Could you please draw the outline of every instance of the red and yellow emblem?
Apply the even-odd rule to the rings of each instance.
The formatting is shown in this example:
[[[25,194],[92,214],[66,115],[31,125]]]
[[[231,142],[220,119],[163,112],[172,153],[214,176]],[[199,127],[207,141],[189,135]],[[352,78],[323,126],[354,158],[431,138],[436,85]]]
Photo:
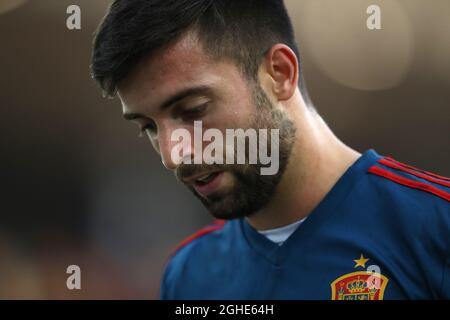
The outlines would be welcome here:
[[[346,274],[338,278],[331,283],[332,295],[332,300],[383,300],[384,292],[388,282],[388,279],[379,272],[379,268],[377,266],[370,266],[371,270],[354,272]],[[356,264],[354,268],[360,267],[365,268],[365,263],[370,259],[366,259],[361,253],[360,259],[354,260]],[[378,268],[378,272],[375,270]]]

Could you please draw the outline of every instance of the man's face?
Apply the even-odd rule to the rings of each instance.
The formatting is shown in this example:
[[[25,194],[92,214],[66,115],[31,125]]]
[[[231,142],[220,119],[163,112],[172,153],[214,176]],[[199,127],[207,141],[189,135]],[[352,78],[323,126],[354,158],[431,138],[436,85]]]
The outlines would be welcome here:
[[[200,44],[194,36],[186,36],[169,48],[143,61],[119,86],[119,95],[122,101],[124,114],[127,119],[132,120],[146,133],[155,149],[160,155],[166,168],[174,172],[176,178],[187,186],[203,203],[216,218],[231,219],[251,215],[263,207],[273,195],[286,167],[294,141],[295,126],[283,110],[274,106],[257,82],[253,84],[245,78],[234,63],[223,61],[213,61],[204,53]],[[171,158],[178,141],[172,141],[172,133],[178,129],[185,129],[194,138],[194,121],[201,121],[203,131],[214,128],[219,130],[225,136],[226,129],[259,129],[263,128],[279,129],[279,171],[273,175],[260,175],[260,164],[218,164],[179,164]],[[197,149],[191,144],[188,155],[193,158]],[[201,151],[210,143],[202,142]]]

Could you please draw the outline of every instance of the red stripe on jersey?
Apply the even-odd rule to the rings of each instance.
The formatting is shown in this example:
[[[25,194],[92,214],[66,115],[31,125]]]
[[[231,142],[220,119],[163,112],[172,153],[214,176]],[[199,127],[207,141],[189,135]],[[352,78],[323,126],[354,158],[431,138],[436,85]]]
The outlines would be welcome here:
[[[431,172],[425,171],[421,169],[419,169],[410,165],[405,164],[398,161],[390,157],[385,157],[385,159],[399,165],[412,170],[422,173],[426,174],[435,178],[450,181],[450,178],[438,175]]]
[[[415,171],[399,164],[395,162],[392,162],[386,159],[379,159],[378,162],[388,167],[399,170],[405,172],[406,172],[415,176],[429,181],[438,184],[448,187],[450,187],[450,181],[444,181],[433,177],[428,174],[423,173]]]
[[[197,239],[207,234],[215,231],[220,229],[224,226],[226,221],[224,220],[220,220],[218,219],[213,222],[214,225],[205,227],[201,229],[185,239],[176,247],[171,255],[171,256],[183,247],[187,245],[196,239]]]
[[[384,177],[390,180],[406,186],[428,192],[446,200],[450,202],[450,193],[446,192],[445,191],[428,184],[412,180],[398,175],[392,172],[376,166],[372,166],[367,172],[380,176]]]

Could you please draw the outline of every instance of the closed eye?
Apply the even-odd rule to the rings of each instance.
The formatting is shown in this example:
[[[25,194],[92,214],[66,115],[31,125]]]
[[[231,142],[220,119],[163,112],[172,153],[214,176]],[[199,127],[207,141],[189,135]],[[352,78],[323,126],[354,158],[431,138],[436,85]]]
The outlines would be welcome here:
[[[198,118],[202,116],[206,110],[208,106],[208,103],[205,103],[197,107],[186,109],[180,111],[181,114],[180,115],[183,119],[188,120],[190,120]]]

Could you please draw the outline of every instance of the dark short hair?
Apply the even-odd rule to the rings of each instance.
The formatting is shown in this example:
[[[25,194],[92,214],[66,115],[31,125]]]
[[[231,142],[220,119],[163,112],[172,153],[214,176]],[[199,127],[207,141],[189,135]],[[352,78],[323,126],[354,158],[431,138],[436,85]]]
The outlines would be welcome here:
[[[119,82],[124,79],[141,60],[177,41],[182,35],[189,31],[196,31],[206,53],[217,59],[232,59],[248,79],[257,79],[257,73],[265,53],[275,44],[284,43],[293,50],[299,61],[299,87],[305,95],[304,83],[299,50],[295,41],[294,30],[283,0],[114,0],[95,35],[91,69],[93,78],[98,82],[105,95],[112,97],[115,96]]]

